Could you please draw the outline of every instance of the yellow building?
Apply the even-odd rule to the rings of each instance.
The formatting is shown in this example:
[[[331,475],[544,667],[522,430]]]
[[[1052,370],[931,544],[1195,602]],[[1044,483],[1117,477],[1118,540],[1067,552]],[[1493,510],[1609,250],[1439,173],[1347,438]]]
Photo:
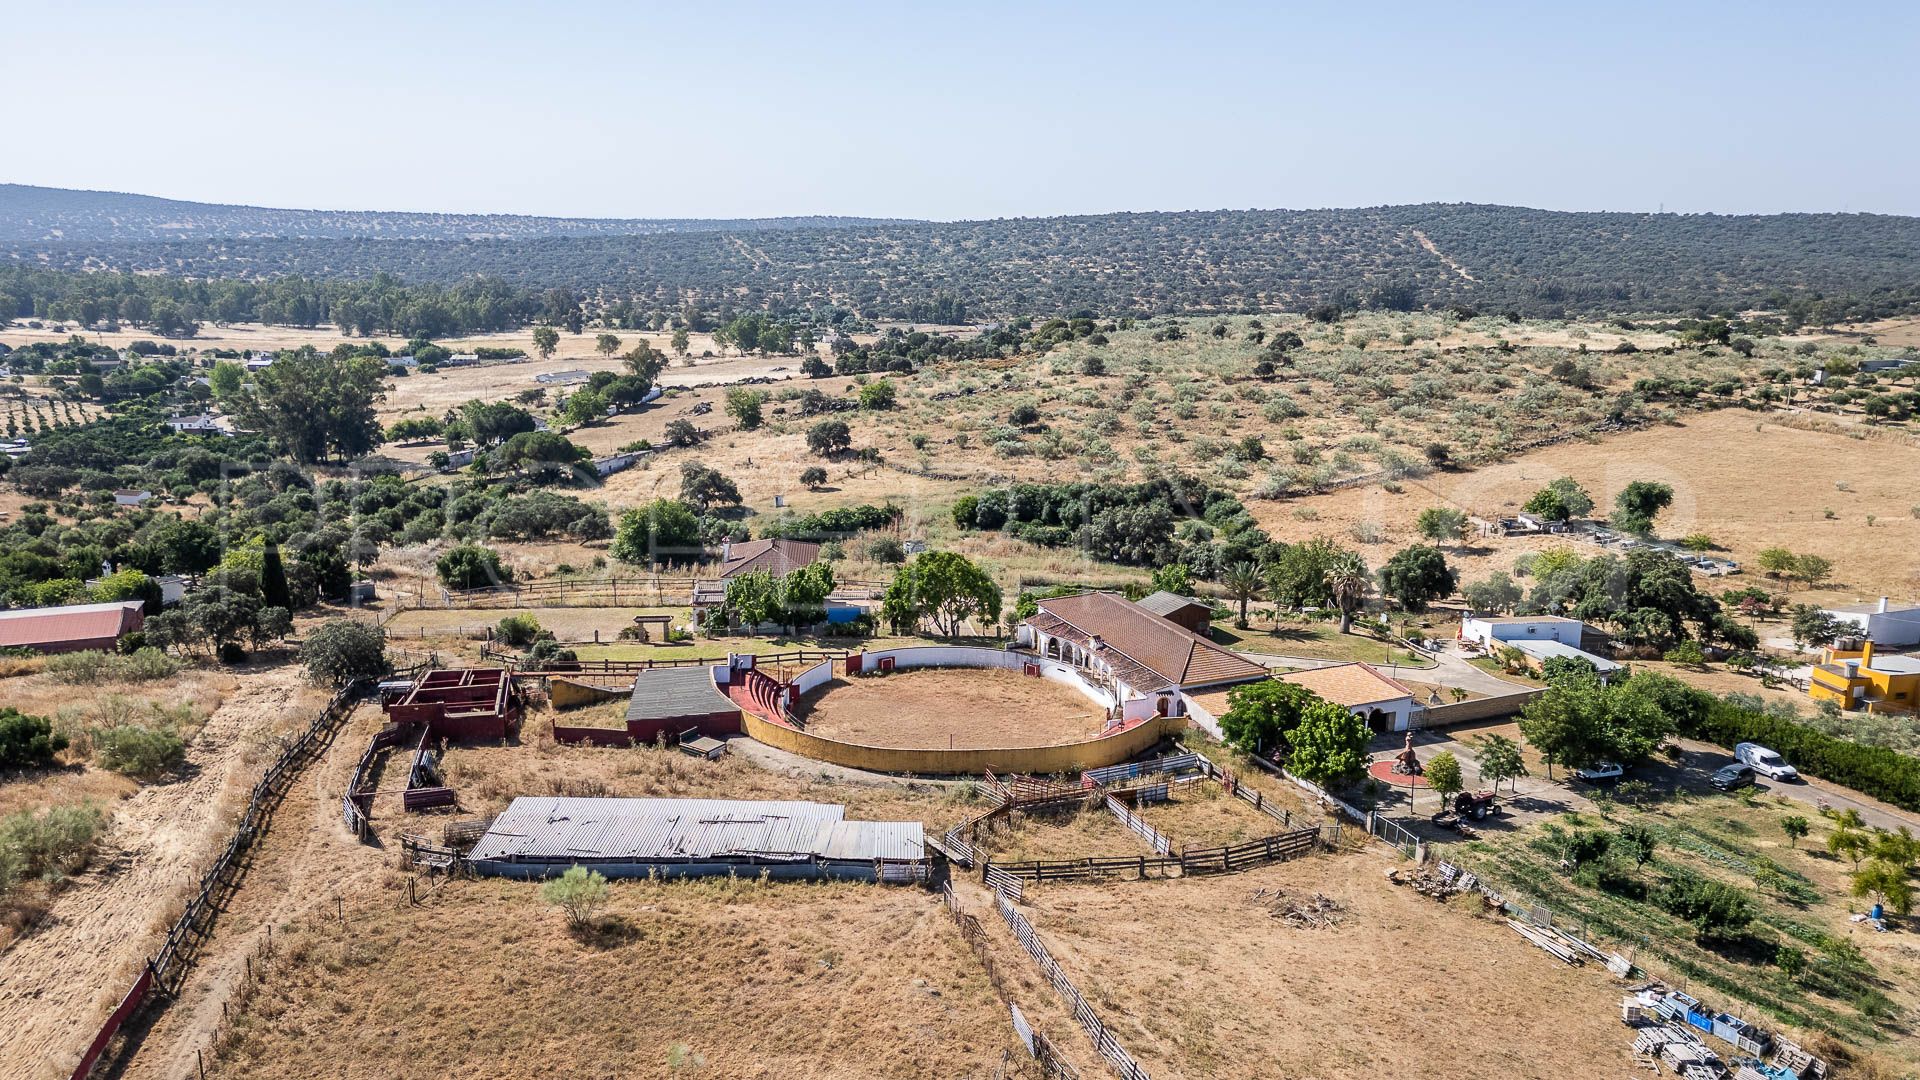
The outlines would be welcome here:
[[[1920,708],[1920,657],[1900,655],[1877,656],[1871,640],[1844,639],[1822,652],[1821,662],[1812,668],[1808,694],[1817,701],[1832,702],[1846,710],[1865,709],[1871,713],[1913,712]],[[1849,647],[1857,641],[1858,648]]]

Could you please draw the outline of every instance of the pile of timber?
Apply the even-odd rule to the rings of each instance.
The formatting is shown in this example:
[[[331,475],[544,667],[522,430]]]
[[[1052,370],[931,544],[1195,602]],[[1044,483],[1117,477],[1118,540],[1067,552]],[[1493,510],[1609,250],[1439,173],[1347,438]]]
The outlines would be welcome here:
[[[1253,891],[1250,901],[1267,909],[1270,916],[1281,920],[1294,927],[1311,929],[1328,928],[1338,925],[1346,906],[1318,892],[1305,897],[1291,896],[1283,890],[1262,887]]]

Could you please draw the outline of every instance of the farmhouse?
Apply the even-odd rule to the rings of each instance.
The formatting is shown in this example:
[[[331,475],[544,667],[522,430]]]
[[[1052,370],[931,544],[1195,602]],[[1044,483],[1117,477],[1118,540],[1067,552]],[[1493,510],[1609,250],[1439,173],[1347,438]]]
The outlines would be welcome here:
[[[151,491],[144,489],[119,489],[114,492],[115,505],[134,507],[141,505],[152,498]]]
[[[594,459],[593,464],[597,475],[603,478],[631,467],[643,455],[637,452],[621,452]]]
[[[1138,603],[1141,607],[1202,636],[1210,634],[1211,607],[1193,598],[1161,590],[1143,597]]]
[[[1269,677],[1268,669],[1215,644],[1200,635],[1112,592],[1090,592],[1038,601],[1039,610],[1019,627],[1018,642],[1042,656],[1072,664],[1116,685],[1122,698],[1151,696],[1161,692],[1223,686]]]
[[[1376,732],[1408,730],[1415,708],[1412,690],[1363,661],[1289,672],[1278,677],[1282,681],[1304,687],[1325,700],[1344,707],[1363,719]]]
[[[140,630],[144,621],[144,603],[139,600],[6,611],[0,611],[0,648],[23,648],[45,653],[61,653],[93,650],[113,651],[122,636]]]
[[[209,414],[198,414],[194,415],[173,417],[164,422],[172,431],[182,434],[225,434],[224,430],[218,423],[216,418]]]
[[[545,385],[564,385],[587,382],[591,376],[589,372],[583,369],[568,369],[559,371],[536,374],[533,378],[535,382]]]
[[[1885,596],[1875,602],[1842,606],[1824,609],[1829,616],[1851,628],[1849,632],[1864,635],[1883,647],[1903,647],[1920,643],[1920,601],[1894,605]]]
[[[502,739],[518,729],[522,713],[520,696],[507,670],[499,668],[436,669],[423,676],[404,696],[383,706],[390,719],[399,724],[426,724],[435,738],[485,740]]]
[[[1906,713],[1920,711],[1920,657],[1876,654],[1874,639],[1843,639],[1823,651],[1821,662],[1811,669],[1807,693],[1817,702],[1831,702],[1846,710],[1864,709],[1871,713]]]
[[[924,881],[929,865],[921,823],[845,821],[843,805],[806,802],[699,799],[518,797],[494,820],[467,857],[477,873],[543,879],[579,865],[613,877],[742,875],[789,879],[838,878],[892,882]]]
[[[777,578],[818,560],[821,544],[774,538],[735,544],[723,544],[718,581],[695,581],[692,593],[693,615],[697,622],[706,609],[717,606],[724,600],[726,582],[739,575],[764,570]]]

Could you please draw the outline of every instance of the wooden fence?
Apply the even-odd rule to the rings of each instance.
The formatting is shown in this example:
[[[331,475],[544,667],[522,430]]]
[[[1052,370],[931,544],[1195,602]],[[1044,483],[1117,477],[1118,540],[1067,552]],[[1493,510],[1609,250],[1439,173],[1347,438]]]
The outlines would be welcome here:
[[[725,666],[727,657],[674,657],[659,659],[623,660],[590,659],[584,660],[550,660],[536,667],[526,665],[525,657],[489,646],[482,649],[482,659],[503,664],[523,674],[565,675],[582,674],[629,674],[660,667]],[[771,654],[755,654],[755,664],[814,664],[824,660],[840,660],[849,654],[841,650],[797,650],[792,652]]]
[[[993,959],[986,932],[978,919],[962,910],[950,883],[942,883],[942,893],[947,909],[954,919],[961,935],[985,970],[991,986],[1009,1010],[1016,1032],[1039,1065],[1044,1075],[1055,1080],[1079,1080],[1080,1074],[1077,1068],[1060,1057],[1053,1044],[1043,1033],[1032,1027],[1013,1000],[1010,990]]]
[[[1171,840],[1135,814],[1114,796],[1110,794],[1103,799],[1106,809],[1125,826],[1146,841],[1158,855],[1168,855],[1171,850]]]
[[[430,603],[432,597],[422,596],[422,605],[445,608],[547,607],[588,606],[617,607],[682,607],[691,605],[696,588],[724,589],[724,579],[694,576],[673,577],[649,575],[595,579],[545,579],[464,590],[439,590],[439,604]],[[851,580],[837,582],[837,587],[845,589],[885,590],[891,583],[883,581]]]
[[[266,830],[272,814],[284,798],[299,770],[327,743],[371,684],[361,680],[339,690],[306,730],[293,740],[253,786],[249,800],[232,837],[199,882],[199,887],[153,957],[147,961],[118,1007],[109,1015],[72,1074],[73,1080],[82,1080],[89,1075],[116,1034],[158,990],[169,999],[178,988],[226,899],[238,885],[245,868],[245,856]]]
[[[1179,854],[1102,857],[1000,863],[988,860],[982,863],[983,879],[989,882],[1008,876],[1024,881],[1091,881],[1132,875],[1132,880],[1236,872],[1275,862],[1287,861],[1312,852],[1320,845],[1320,829],[1316,826],[1270,836],[1235,845],[1182,850]]]
[[[1027,919],[1003,896],[995,896],[996,908],[1030,957],[1034,960],[1055,990],[1066,1000],[1075,1019],[1086,1032],[1097,1050],[1121,1080],[1149,1080],[1149,1074],[1128,1054],[1047,949]]]

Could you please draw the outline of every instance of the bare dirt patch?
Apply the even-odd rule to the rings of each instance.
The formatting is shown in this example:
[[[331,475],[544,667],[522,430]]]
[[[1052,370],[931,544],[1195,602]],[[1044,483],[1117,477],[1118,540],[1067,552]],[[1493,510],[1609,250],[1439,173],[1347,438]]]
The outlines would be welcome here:
[[[1276,1062],[1285,1062],[1284,1075],[1332,1078],[1398,1076],[1618,1077],[1633,1067],[1618,1019],[1618,986],[1592,968],[1571,969],[1526,944],[1502,924],[1433,901],[1385,882],[1386,860],[1363,854],[1302,859],[1235,875],[1130,884],[1124,887],[1054,886],[1028,890],[1035,928],[1130,1053],[1155,1077],[1276,1076]],[[1323,894],[1344,907],[1335,926],[1310,929],[1290,925],[1254,895],[1261,888],[1302,897]]]
[[[1073,689],[1047,680],[996,669],[920,669],[884,675],[834,680],[801,699],[795,711],[812,734],[857,744],[888,747],[981,749],[1057,745],[1097,736],[1104,720],[1104,711]]]
[[[974,840],[977,848],[997,862],[1153,855],[1151,848],[1110,814],[1099,801],[1036,812],[1022,811],[983,822]]]
[[[1229,793],[1218,783],[1204,781],[1177,786],[1168,800],[1136,808],[1137,815],[1171,840],[1174,850],[1230,845],[1273,835],[1285,828],[1280,822]],[[1286,798],[1276,807],[1295,813],[1294,801]],[[1302,827],[1318,820],[1317,815],[1308,814],[1299,822]]]

